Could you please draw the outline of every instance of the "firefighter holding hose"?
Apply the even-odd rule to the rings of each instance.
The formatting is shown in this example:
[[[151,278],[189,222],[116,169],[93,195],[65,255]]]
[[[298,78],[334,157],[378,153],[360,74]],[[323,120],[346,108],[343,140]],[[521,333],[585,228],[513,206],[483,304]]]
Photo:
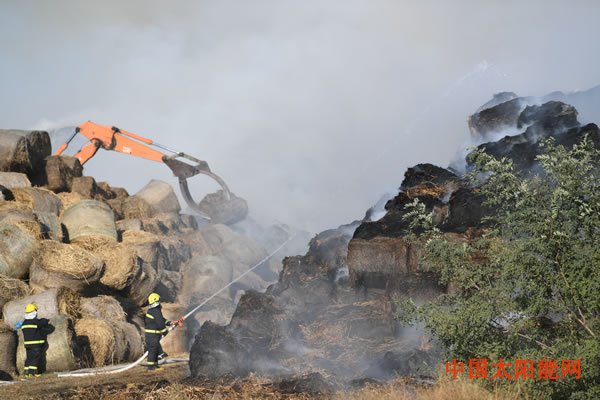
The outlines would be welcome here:
[[[167,336],[170,327],[183,326],[183,319],[173,322],[168,320],[163,316],[160,301],[160,296],[156,293],[151,293],[148,298],[149,307],[145,315],[145,333],[146,349],[148,353],[147,360],[147,366],[148,370],[154,370],[159,368],[158,361],[168,355],[163,352],[160,342],[163,336]]]

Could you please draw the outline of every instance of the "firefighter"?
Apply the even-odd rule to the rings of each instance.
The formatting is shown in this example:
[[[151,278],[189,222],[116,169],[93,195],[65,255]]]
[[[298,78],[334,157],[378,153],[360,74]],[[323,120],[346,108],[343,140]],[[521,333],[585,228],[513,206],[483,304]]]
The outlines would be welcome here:
[[[183,323],[181,319],[175,322],[170,321],[165,319],[162,313],[160,302],[160,296],[156,293],[151,293],[148,298],[149,307],[145,317],[145,328],[146,350],[148,351],[147,366],[150,371],[158,368],[158,361],[168,355],[163,352],[160,342],[163,336],[166,336],[171,326],[181,326]]]
[[[16,325],[22,330],[26,355],[24,366],[25,377],[37,376],[41,375],[44,362],[44,358],[47,347],[47,336],[52,330],[50,325],[48,319],[37,317],[38,307],[34,304],[28,304],[25,308],[25,320]]]

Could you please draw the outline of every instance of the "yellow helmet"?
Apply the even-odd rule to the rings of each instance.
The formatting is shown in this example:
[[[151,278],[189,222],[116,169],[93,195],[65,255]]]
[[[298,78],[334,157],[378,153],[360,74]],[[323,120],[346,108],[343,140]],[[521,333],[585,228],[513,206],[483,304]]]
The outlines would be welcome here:
[[[156,293],[151,293],[148,298],[148,304],[151,305],[154,303],[159,301],[160,300],[160,296]]]
[[[25,310],[26,313],[30,313],[38,310],[38,308],[35,304],[31,303],[26,305]]]

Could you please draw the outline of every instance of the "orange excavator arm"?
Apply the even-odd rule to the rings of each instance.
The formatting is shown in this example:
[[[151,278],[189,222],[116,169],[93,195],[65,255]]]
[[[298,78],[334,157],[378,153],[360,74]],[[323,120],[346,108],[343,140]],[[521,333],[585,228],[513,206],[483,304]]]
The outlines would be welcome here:
[[[225,194],[226,200],[230,200],[230,193],[228,187],[222,179],[211,171],[206,162],[184,153],[175,151],[142,136],[114,127],[102,125],[89,121],[77,126],[72,136],[60,146],[54,155],[61,155],[68,147],[71,141],[80,133],[91,142],[84,146],[74,155],[83,165],[96,154],[99,149],[110,150],[166,164],[179,179],[180,188],[185,201],[195,212],[204,218],[211,219],[199,209],[198,204],[193,199],[188,189],[187,179],[198,174],[208,175],[219,183]],[[163,150],[171,154],[167,155],[153,147]]]

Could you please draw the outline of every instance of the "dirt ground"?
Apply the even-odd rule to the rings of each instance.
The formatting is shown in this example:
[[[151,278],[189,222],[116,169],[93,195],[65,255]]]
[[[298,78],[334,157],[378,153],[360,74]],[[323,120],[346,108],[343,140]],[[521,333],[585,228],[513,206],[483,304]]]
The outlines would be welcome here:
[[[109,397],[115,399],[124,398],[139,398],[131,395],[126,396],[125,393],[139,392],[141,388],[155,388],[184,380],[190,373],[186,362],[164,366],[159,371],[147,371],[145,367],[136,367],[129,371],[117,374],[100,375],[92,377],[65,377],[59,378],[53,374],[49,374],[36,378],[0,385],[0,399],[38,399],[42,398],[49,399],[83,399],[104,398],[122,393],[124,397]]]
[[[363,400],[387,399],[392,400],[460,400],[464,399],[509,400],[526,398],[519,388],[509,391],[496,391],[490,392],[470,382],[462,381],[446,381],[433,385],[422,386],[400,379],[381,385],[370,385],[363,388],[324,394],[314,393],[286,393],[277,388],[268,380],[253,376],[242,379],[224,379],[213,381],[202,381],[189,379],[188,363],[182,362],[177,364],[165,365],[161,370],[149,372],[143,367],[137,367],[124,373],[80,378],[59,378],[54,375],[49,375],[29,380],[0,385],[0,399],[60,399],[81,400],[86,399],[127,400],[167,400],[209,399],[213,400],[254,399],[286,399],[297,400],[312,399]]]

